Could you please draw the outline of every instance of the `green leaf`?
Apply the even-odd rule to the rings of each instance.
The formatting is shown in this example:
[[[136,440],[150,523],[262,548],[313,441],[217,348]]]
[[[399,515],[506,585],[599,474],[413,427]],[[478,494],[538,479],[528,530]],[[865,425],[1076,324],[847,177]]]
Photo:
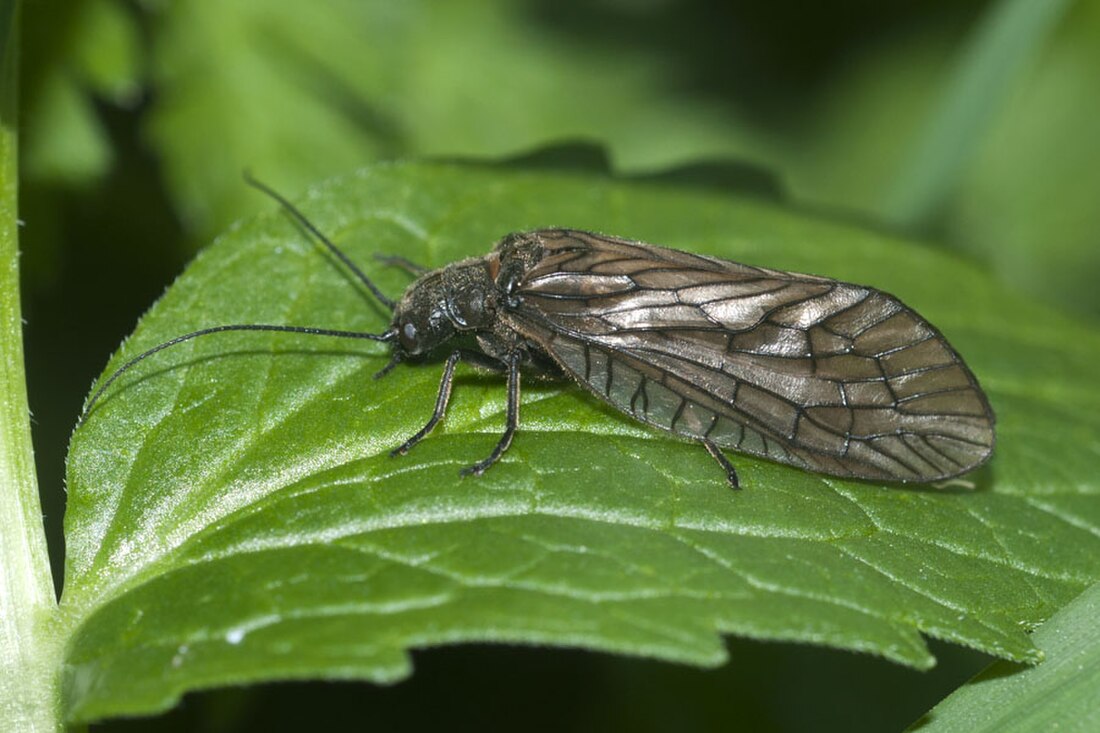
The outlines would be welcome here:
[[[258,204],[236,181],[245,166],[274,178],[281,187],[295,187],[348,169],[349,161],[366,162],[393,155],[508,156],[563,139],[608,140],[616,163],[636,169],[658,167],[706,156],[756,152],[762,137],[702,96],[678,93],[678,74],[691,75],[646,45],[597,43],[538,19],[542,4],[495,0],[452,0],[448,3],[333,0],[322,11],[293,0],[203,2],[184,0],[167,4],[151,17],[154,84],[159,92],[149,120],[149,135],[164,161],[167,186],[186,222],[199,233],[212,233]],[[647,8],[621,7],[615,17],[647,16]]]
[[[30,53],[23,153],[26,179],[37,182],[61,183],[72,186],[86,185],[103,177],[116,161],[110,132],[101,120],[101,106],[108,101],[121,105],[134,105],[139,92],[140,46],[139,28],[130,14],[115,0],[82,0],[78,2],[42,2],[29,4],[26,21],[27,46]]]
[[[908,226],[927,226],[953,190],[971,151],[975,149],[1010,91],[1015,86],[1021,70],[1034,55],[1070,3],[1064,0],[1035,3],[1028,0],[996,0],[985,13],[968,42],[937,107],[909,155],[907,162],[877,208],[883,211],[889,221]]]
[[[33,105],[28,113],[28,140],[24,154],[29,177],[40,180],[60,181],[75,185],[88,183],[104,175],[111,165],[113,155],[106,132],[100,124],[92,101],[67,74],[59,70],[51,70],[50,74],[42,81]]]
[[[793,193],[802,200],[864,212],[876,219],[889,218],[883,193],[908,189],[911,213],[935,203],[942,204],[941,221],[927,228],[944,232],[945,243],[974,255],[1010,286],[1031,295],[1094,315],[1100,311],[1100,296],[1095,285],[1100,259],[1094,234],[1100,226],[1100,208],[1094,205],[1100,182],[1100,146],[1095,144],[1095,121],[1100,114],[1100,97],[1092,93],[1100,57],[1100,3],[1074,2],[1038,49],[1031,46],[1062,3],[1012,3],[1011,9],[1023,13],[1008,32],[975,33],[968,58],[959,54],[971,28],[955,28],[947,14],[936,22],[912,24],[855,56],[845,70],[829,81],[820,106],[809,118],[815,130],[798,144],[793,141],[771,158],[771,165],[784,171]],[[981,94],[959,93],[982,69],[1001,79]],[[945,104],[936,125],[927,124],[942,94],[954,84],[958,108]],[[997,15],[1009,5],[992,4],[984,27],[998,31]],[[920,156],[907,158],[915,140],[924,140]],[[1007,94],[1002,93],[1008,70],[1017,75]],[[900,169],[908,171],[904,185],[896,180]],[[973,62],[968,74],[959,58]],[[980,132],[969,148],[964,140]],[[1022,17],[1034,13],[1041,21]]]
[[[1038,63],[1018,87],[1004,113],[985,138],[953,202],[946,228],[949,235],[973,254],[991,263],[996,273],[1011,286],[1095,316],[1100,315],[1100,296],[1095,285],[1100,268],[1100,251],[1094,234],[1100,227],[1100,208],[1094,205],[1100,186],[1100,145],[1096,145],[1095,122],[1100,114],[1100,98],[1094,93],[1095,69],[1100,67],[1100,3],[1077,2]]]
[[[62,603],[71,637],[65,662],[68,715],[77,720],[163,709],[188,689],[252,680],[319,676],[394,681],[410,673],[409,648],[483,640],[585,647],[703,665],[724,663],[723,632],[860,650],[923,669],[933,664],[921,633],[1021,662],[1039,659],[1026,633],[1100,577],[1100,505],[1096,481],[1100,403],[1094,377],[1100,341],[1093,329],[1021,299],[967,263],[929,248],[723,193],[656,182],[627,182],[589,175],[438,164],[391,164],[319,186],[298,203],[387,293],[400,294],[410,277],[371,260],[374,252],[397,253],[433,267],[485,252],[506,232],[555,225],[592,229],[758,264],[873,284],[898,295],[943,329],[981,379],[999,416],[999,449],[972,491],[901,488],[838,480],[736,455],[745,491],[731,492],[705,450],[636,424],[569,383],[524,382],[521,431],[502,462],[477,479],[459,479],[458,470],[487,454],[503,427],[503,381],[461,367],[446,422],[407,456],[391,460],[387,452],[424,424],[436,396],[440,365],[402,365],[381,381],[370,377],[388,361],[382,345],[279,334],[226,334],[199,339],[155,355],[114,384],[74,435],[69,458],[66,580]],[[279,211],[238,225],[197,258],[107,367],[192,328],[228,323],[263,322],[381,331],[388,314]]]
[[[914,725],[913,729],[926,733],[961,731],[966,733],[1047,731],[1052,730],[1086,733],[1100,729],[1100,626],[1095,622],[1100,616],[1100,585],[1093,585],[1036,631],[1032,638],[1045,657],[1043,664],[1030,668],[1003,661],[994,664],[942,702]]]
[[[79,70],[79,81],[101,98],[106,98],[123,105],[131,105],[136,101],[143,70],[141,29],[139,24],[126,7],[115,0],[85,0],[79,11],[74,24],[76,32],[72,38],[73,65]],[[55,13],[57,8],[49,8]]]

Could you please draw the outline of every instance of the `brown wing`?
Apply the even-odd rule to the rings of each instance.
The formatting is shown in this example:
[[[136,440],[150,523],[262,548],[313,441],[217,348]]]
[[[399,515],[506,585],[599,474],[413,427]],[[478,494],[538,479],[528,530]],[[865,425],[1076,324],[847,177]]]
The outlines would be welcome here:
[[[876,290],[824,278],[766,269],[575,230],[538,231],[546,252],[516,289],[522,304],[502,314],[506,323],[542,347],[572,376],[617,408],[648,424],[692,438],[707,438],[722,446],[833,475],[905,481],[934,481],[961,474],[982,464],[994,448],[993,414],[974,376],[938,331],[894,297]]]

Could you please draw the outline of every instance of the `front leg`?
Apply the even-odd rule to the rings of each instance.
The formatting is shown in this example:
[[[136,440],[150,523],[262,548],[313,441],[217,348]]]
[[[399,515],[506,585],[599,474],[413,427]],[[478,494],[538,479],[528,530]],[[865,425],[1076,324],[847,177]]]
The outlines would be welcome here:
[[[389,456],[394,457],[405,454],[431,432],[445,414],[452,390],[454,371],[458,361],[463,357],[463,350],[456,350],[451,353],[446,362],[441,381],[434,410],[428,422],[420,430],[401,445],[391,451]]]
[[[429,421],[420,430],[401,445],[391,451],[389,456],[394,457],[405,454],[429,434],[444,416],[446,411],[452,391],[455,368],[460,360],[469,362],[479,367],[493,370],[499,372],[508,367],[497,360],[485,354],[467,349],[457,349],[450,354],[446,361],[434,409]],[[379,374],[389,370],[393,366],[389,366]],[[396,360],[390,364],[397,364]]]

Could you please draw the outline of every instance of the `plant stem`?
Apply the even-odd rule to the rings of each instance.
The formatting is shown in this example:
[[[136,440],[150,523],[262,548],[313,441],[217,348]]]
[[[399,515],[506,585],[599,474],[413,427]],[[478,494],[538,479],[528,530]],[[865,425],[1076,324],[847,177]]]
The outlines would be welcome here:
[[[23,356],[17,241],[17,147],[16,124],[17,98],[17,0],[0,0],[0,731],[61,731],[55,640],[51,630],[56,608],[34,468]]]

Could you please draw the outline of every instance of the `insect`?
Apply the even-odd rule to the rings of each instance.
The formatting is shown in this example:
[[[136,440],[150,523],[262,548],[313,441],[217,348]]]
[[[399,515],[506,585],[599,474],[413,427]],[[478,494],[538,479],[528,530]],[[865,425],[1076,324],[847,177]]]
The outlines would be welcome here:
[[[461,472],[478,476],[502,458],[518,428],[522,373],[571,379],[634,419],[701,444],[722,468],[731,487],[738,488],[738,474],[722,449],[730,449],[833,476],[903,482],[934,482],[969,472],[987,461],[994,447],[994,414],[975,377],[937,329],[892,296],[875,289],[826,278],[757,267],[580,230],[555,228],[506,235],[488,255],[463,260],[432,271],[397,257],[382,258],[419,276],[397,302],[388,297],[293,205],[265,185],[249,178],[249,183],[268,194],[330,250],[393,315],[389,328],[377,334],[287,325],[230,324],[187,333],[141,353],[116,370],[91,396],[81,421],[116,378],[153,354],[188,340],[225,331],[281,331],[384,342],[392,346],[391,360],[375,377],[381,377],[401,362],[414,361],[466,336],[477,348],[452,347],[446,359],[434,408],[426,424],[390,454],[406,454],[445,417],[457,364],[462,360],[507,375],[506,428],[489,455]]]

